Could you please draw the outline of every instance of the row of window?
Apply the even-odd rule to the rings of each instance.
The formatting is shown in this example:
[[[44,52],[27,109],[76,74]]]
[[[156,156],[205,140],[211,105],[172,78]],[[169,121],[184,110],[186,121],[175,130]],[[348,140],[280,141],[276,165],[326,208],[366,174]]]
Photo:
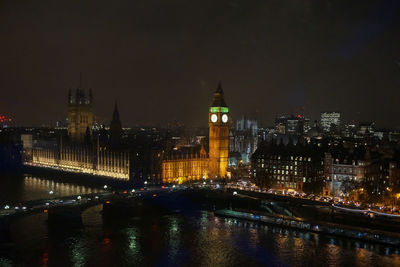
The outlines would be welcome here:
[[[282,182],[278,181],[277,184],[278,186],[283,187],[296,189],[297,183],[287,182]]]
[[[347,173],[352,174],[352,173],[356,174],[360,174],[362,173],[362,169],[342,168],[344,169],[340,168],[333,168],[333,174],[334,173]],[[327,170],[329,173],[332,169],[330,168],[328,168]]]
[[[295,157],[291,156],[290,159],[288,156],[287,160],[294,161],[312,161],[311,157]],[[279,156],[272,156],[268,157],[268,155],[265,160],[266,161],[267,161],[269,157],[269,161],[274,160],[281,160],[281,157]],[[264,157],[260,157],[262,158],[258,158],[258,162],[264,162]],[[282,158],[282,160],[285,160],[285,158]]]

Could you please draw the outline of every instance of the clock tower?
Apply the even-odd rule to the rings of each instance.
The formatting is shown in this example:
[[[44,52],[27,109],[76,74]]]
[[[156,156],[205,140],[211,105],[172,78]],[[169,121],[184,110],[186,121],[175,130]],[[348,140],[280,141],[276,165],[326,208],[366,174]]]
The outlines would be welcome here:
[[[229,109],[225,102],[224,97],[224,93],[221,86],[220,82],[217,89],[214,94],[214,98],[211,106],[209,110],[209,178],[225,178],[226,176],[228,164],[229,142]]]

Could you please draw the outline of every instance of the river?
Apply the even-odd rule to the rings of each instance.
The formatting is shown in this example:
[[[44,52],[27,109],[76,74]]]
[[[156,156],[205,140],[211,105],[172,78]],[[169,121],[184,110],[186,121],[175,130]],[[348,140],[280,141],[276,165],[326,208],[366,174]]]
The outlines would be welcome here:
[[[189,214],[176,212],[149,215],[144,217],[134,217],[127,219],[115,219],[110,222],[104,221],[101,215],[101,205],[86,210],[82,216],[84,226],[80,228],[54,229],[48,227],[46,214],[37,214],[18,219],[11,225],[12,242],[0,245],[0,266],[173,266],[369,266],[400,266],[400,249],[383,245],[311,233],[223,218],[215,217],[212,212],[201,210]],[[47,198],[50,190],[61,196],[100,192],[103,187],[51,179],[51,177],[34,177],[30,175],[0,177],[0,204],[36,199]]]

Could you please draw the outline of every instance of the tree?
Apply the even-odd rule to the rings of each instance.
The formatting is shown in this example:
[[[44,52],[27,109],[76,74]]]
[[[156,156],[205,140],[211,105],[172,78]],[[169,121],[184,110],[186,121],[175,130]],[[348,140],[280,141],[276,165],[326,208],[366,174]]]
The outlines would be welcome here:
[[[348,179],[344,181],[343,181],[340,186],[340,189],[346,197],[350,196],[353,191],[358,188],[359,188],[359,183],[357,181]]]

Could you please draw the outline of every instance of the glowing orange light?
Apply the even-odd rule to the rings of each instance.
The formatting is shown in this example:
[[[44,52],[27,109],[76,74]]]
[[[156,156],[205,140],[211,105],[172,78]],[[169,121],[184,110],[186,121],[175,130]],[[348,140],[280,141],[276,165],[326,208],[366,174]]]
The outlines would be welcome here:
[[[156,197],[157,195],[158,194],[153,194],[153,197]]]
[[[166,188],[164,187],[166,186],[161,186],[162,189]]]
[[[46,209],[43,210],[44,213],[48,213],[48,210]]]
[[[127,194],[127,190],[125,190],[124,189],[123,194]]]
[[[109,202],[108,200],[104,203],[109,204],[110,204],[110,200]]]

